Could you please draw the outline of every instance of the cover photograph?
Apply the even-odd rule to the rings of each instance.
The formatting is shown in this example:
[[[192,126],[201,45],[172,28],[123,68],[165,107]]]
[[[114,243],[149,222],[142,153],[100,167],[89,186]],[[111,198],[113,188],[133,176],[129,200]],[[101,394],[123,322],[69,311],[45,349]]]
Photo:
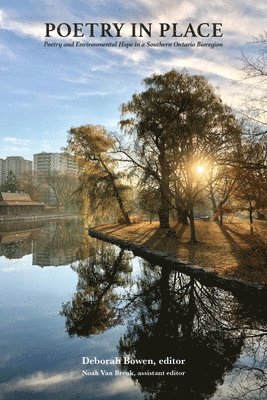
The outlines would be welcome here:
[[[0,381],[0,400],[265,400],[267,396],[267,59],[266,5],[263,0],[124,0],[0,0]]]

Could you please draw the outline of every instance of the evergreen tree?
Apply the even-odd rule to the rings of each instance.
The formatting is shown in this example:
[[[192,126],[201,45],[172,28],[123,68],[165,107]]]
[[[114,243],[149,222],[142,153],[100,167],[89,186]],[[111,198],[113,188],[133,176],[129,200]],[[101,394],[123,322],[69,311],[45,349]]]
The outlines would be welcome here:
[[[20,191],[20,187],[16,177],[12,170],[10,170],[4,182],[1,186],[1,191],[4,192],[10,192],[14,193]]]

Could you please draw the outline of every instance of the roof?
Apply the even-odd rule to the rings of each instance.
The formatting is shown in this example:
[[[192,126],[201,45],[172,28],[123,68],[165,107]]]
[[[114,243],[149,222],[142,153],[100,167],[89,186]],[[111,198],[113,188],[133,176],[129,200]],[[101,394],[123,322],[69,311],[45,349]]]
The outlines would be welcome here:
[[[21,241],[29,239],[31,235],[31,231],[26,231],[24,232],[13,232],[2,235],[0,235],[0,243],[3,244],[15,242]]]
[[[30,197],[27,193],[15,193],[5,192],[1,192],[1,200],[6,201],[32,201]]]
[[[32,206],[36,205],[40,206],[44,204],[34,201],[31,200],[30,196],[26,193],[16,193],[4,192],[0,192],[0,206]]]

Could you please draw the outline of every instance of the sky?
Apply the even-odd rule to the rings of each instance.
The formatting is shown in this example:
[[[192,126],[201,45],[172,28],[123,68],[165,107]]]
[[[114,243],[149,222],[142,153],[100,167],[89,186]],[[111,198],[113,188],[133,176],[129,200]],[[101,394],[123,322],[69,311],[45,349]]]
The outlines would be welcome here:
[[[263,0],[116,0],[0,0],[0,7],[0,158],[15,155],[31,160],[34,154],[42,151],[51,152],[59,152],[66,144],[68,129],[87,124],[100,124],[112,131],[119,131],[120,110],[121,104],[130,100],[133,94],[144,90],[143,79],[155,73],[164,73],[172,69],[205,76],[214,87],[224,102],[238,110],[244,102],[250,89],[250,83],[244,77],[241,59],[243,53],[248,57],[257,51],[252,39],[265,32],[266,24],[266,6]],[[121,33],[122,37],[100,37],[100,31],[96,31],[95,38],[91,38],[86,30],[84,38],[60,37],[54,31],[51,38],[45,38],[45,23],[54,23],[56,27],[63,22],[73,27],[73,23],[124,23]],[[184,32],[190,22],[194,28],[201,23],[216,23],[222,23],[223,38],[173,38],[171,31],[166,33],[166,38],[160,38],[158,28],[160,23],[176,24],[179,33]],[[141,43],[144,47],[63,47],[74,42],[110,42]],[[131,23],[152,24],[151,37],[130,38]],[[196,43],[199,41],[206,43],[223,43],[223,47],[174,47],[173,42]],[[172,43],[171,47],[148,47],[147,41],[154,42]],[[58,45],[47,46],[45,42]]]

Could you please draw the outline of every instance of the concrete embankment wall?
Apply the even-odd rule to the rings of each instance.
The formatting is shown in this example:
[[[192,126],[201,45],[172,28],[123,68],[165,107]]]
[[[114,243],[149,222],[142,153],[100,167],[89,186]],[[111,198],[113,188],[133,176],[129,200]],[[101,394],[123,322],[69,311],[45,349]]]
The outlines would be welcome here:
[[[36,221],[43,220],[41,221],[60,219],[73,219],[82,218],[82,216],[77,214],[78,215],[74,215],[66,213],[63,213],[59,214],[40,214],[32,215],[28,214],[7,216],[0,216],[0,223],[10,222],[15,221]]]
[[[168,266],[179,271],[180,272],[194,277],[206,286],[214,286],[231,292],[239,298],[243,300],[247,300],[252,297],[255,299],[266,302],[267,298],[267,285],[261,285],[236,279],[221,276],[216,272],[177,259],[177,258],[161,251],[155,250],[140,244],[133,243],[127,240],[120,239],[115,237],[93,229],[89,229],[89,236],[105,241],[118,246],[126,250],[132,251],[134,255],[138,256],[155,265],[163,266]]]

